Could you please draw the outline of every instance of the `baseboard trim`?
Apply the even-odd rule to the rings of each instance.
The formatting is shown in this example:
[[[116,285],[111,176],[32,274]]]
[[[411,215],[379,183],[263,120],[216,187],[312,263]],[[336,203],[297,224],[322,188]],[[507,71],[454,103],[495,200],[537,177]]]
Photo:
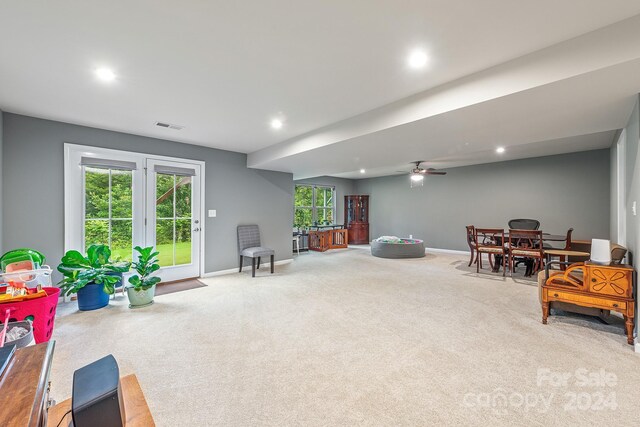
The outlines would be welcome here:
[[[428,247],[430,248],[425,248],[425,252],[448,253],[447,254],[467,255],[471,255],[469,251],[458,250],[444,249],[436,248],[432,248]]]
[[[199,277],[204,278],[213,277],[231,274],[238,273],[238,267],[235,268],[222,270],[204,273]],[[274,265],[284,265],[293,262],[293,259],[287,259],[283,260],[275,261]],[[261,268],[270,266],[269,262],[259,264]],[[244,266],[242,269],[251,268],[250,264],[249,266]]]
[[[640,338],[636,338],[635,344],[634,348],[635,346],[635,351],[636,353],[640,353]]]

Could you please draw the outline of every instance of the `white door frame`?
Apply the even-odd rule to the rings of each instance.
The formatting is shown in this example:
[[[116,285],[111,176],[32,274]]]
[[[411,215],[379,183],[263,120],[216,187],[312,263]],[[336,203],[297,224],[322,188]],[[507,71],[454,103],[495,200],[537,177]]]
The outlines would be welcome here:
[[[193,167],[196,171],[196,179],[192,180],[192,190],[194,194],[202,194],[201,189],[202,176],[200,163],[192,162],[184,160],[171,160],[152,158],[147,158],[145,167],[147,172],[145,186],[146,190],[145,241],[148,246],[155,245],[156,237],[156,207],[155,202],[157,197],[156,190],[156,183],[154,167],[156,165],[168,166]],[[198,253],[198,259],[193,259],[190,264],[161,267],[158,273],[161,278],[165,281],[169,281],[180,280],[185,278],[200,277],[202,274],[202,267],[199,262],[202,258],[201,254],[202,248],[201,241],[203,240],[201,224],[203,220],[202,197],[193,200],[192,209],[192,223],[190,224],[192,240],[192,254],[196,246]],[[196,268],[194,274],[186,272],[191,269],[194,264]],[[198,231],[192,231],[198,227]]]
[[[616,143],[616,193],[617,227],[617,242],[618,244],[626,247],[626,224],[627,220],[626,216],[627,212],[626,181],[626,130],[623,129]]]
[[[84,203],[84,182],[82,174],[82,169],[79,165],[81,157],[106,157],[121,160],[136,162],[140,172],[134,174],[134,207],[134,222],[141,219],[137,215],[141,215],[143,223],[146,210],[144,192],[146,181],[144,177],[144,170],[146,159],[151,159],[196,164],[200,166],[200,235],[200,255],[198,261],[200,276],[204,275],[205,261],[205,238],[206,234],[205,219],[205,161],[156,155],[68,143],[64,143],[64,250],[81,250],[83,245],[82,227]],[[143,227],[141,230],[134,231],[133,240],[133,246],[137,245],[146,246],[145,231]]]

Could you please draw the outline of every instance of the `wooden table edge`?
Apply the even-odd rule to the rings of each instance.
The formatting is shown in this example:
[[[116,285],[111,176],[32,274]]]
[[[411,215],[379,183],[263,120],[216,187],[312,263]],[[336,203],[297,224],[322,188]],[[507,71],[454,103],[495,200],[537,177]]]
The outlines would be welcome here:
[[[155,423],[152,416],[136,375],[131,374],[121,378],[121,384],[124,401],[126,420],[126,427],[154,427]],[[71,409],[71,399],[69,398],[48,409],[48,415],[47,426],[54,427],[60,422],[65,413]],[[71,414],[66,415],[67,423],[60,424],[66,427],[71,420]]]

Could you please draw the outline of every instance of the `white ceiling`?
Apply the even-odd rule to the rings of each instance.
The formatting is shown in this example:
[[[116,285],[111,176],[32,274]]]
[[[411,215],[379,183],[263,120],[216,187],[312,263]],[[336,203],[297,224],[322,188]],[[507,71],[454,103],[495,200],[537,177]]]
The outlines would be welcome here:
[[[75,1],[31,1],[0,2],[0,110],[248,153],[269,149],[278,143],[287,144],[329,126],[342,126],[352,117],[539,50],[640,13],[640,2],[624,0],[540,0],[535,2],[446,0],[412,1],[329,0],[324,2],[300,0],[222,1]],[[411,126],[380,145],[377,153],[371,152],[371,167],[384,174],[420,154],[411,138]],[[296,176],[315,174],[350,175],[353,162],[331,169],[317,167],[318,152],[311,150],[305,163],[295,156],[278,156],[256,167],[294,172]],[[624,99],[610,99],[612,111],[601,127],[573,125],[569,132],[546,132],[538,142],[608,131],[604,128],[620,121],[619,112],[628,106],[631,93]],[[425,71],[408,70],[405,64],[406,54],[415,47],[426,49],[431,59]],[[93,71],[99,66],[113,67],[118,77],[109,85],[96,81]],[[353,148],[353,137],[334,142],[332,155],[343,155]],[[269,127],[270,119],[280,114],[285,120],[284,128],[276,132]],[[156,120],[187,126],[181,131],[154,127]],[[406,148],[406,159],[387,159],[389,150],[398,153]],[[467,127],[467,142],[475,145],[474,127]],[[485,112],[458,118],[473,123]],[[427,125],[421,132],[425,140],[433,130]],[[508,142],[535,144],[530,138]],[[453,156],[445,151],[436,157]]]

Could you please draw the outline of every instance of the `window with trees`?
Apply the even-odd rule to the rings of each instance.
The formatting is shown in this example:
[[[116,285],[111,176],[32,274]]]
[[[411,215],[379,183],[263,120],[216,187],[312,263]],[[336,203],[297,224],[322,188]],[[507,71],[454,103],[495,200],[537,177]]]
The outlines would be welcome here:
[[[335,200],[335,187],[307,184],[295,185],[294,216],[294,227],[307,227],[315,225],[331,224],[335,222],[335,211],[336,207]]]
[[[159,263],[162,267],[186,264],[191,263],[191,243],[192,236],[191,232],[192,212],[192,177],[161,173],[156,173],[156,249],[161,253],[158,257]]]
[[[132,171],[93,167],[86,167],[84,171],[84,186],[85,190],[84,205],[84,249],[93,244],[105,244],[110,246],[114,257],[128,260],[132,260],[132,229],[133,225],[132,206]]]

